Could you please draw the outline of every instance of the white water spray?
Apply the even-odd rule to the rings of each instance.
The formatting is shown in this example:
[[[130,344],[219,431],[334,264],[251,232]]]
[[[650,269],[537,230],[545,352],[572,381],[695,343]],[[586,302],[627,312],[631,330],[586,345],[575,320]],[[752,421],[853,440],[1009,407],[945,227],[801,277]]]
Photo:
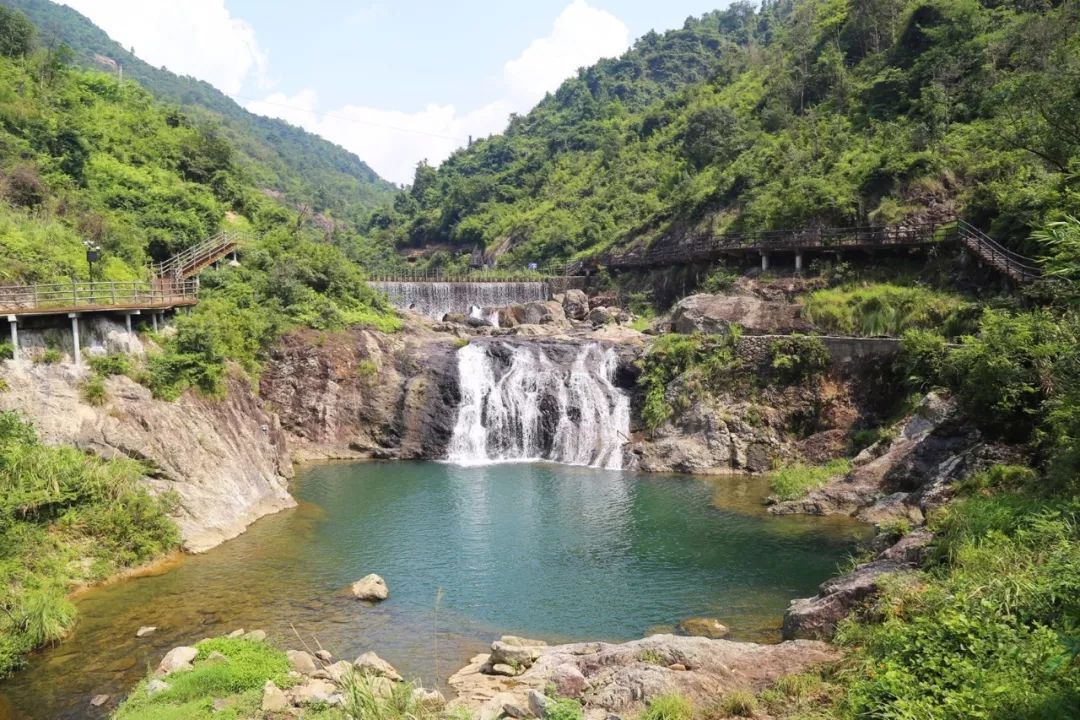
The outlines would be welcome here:
[[[495,344],[470,344],[457,351],[461,401],[448,452],[448,460],[461,464],[481,464],[512,461],[543,460],[621,470],[624,444],[629,436],[629,397],[612,383],[618,360],[614,351],[592,343],[568,350],[574,354],[570,363],[557,361],[542,344],[517,345]]]

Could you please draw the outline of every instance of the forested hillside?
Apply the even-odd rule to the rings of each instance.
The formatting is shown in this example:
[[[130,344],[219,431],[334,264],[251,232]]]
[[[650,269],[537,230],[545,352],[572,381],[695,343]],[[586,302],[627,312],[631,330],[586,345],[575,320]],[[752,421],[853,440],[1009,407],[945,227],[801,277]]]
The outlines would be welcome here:
[[[374,219],[373,229],[409,246],[448,242],[506,254],[502,264],[586,256],[607,248],[671,240],[692,233],[897,222],[962,215],[1018,249],[1040,255],[1029,236],[1033,227],[1080,208],[1076,177],[1080,105],[1080,11],[1076,4],[1033,0],[766,0],[759,9],[747,2],[688,21],[682,30],[644,36],[623,56],[581,71],[524,117],[513,118],[506,132],[457,152],[437,170],[421,165],[411,190]]]
[[[351,223],[364,216],[367,211],[391,195],[394,188],[351,152],[281,120],[252,114],[209,83],[151,66],[114,41],[88,19],[71,8],[45,0],[0,0],[4,4],[23,11],[37,27],[41,43],[50,49],[66,45],[73,51],[75,62],[82,67],[104,70],[103,57],[122,66],[125,77],[136,81],[157,99],[181,106],[187,114],[199,122],[217,125],[218,131],[236,149],[236,161],[258,187],[280,192],[293,206],[308,205],[317,213],[326,213]]]

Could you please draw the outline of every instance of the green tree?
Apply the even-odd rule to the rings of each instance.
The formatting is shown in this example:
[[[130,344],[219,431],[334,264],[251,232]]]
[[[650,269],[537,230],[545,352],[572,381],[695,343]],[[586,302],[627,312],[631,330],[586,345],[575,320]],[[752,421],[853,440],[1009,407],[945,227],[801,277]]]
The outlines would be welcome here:
[[[35,44],[36,30],[27,17],[22,12],[0,5],[0,55],[7,57],[20,57],[29,55]]]

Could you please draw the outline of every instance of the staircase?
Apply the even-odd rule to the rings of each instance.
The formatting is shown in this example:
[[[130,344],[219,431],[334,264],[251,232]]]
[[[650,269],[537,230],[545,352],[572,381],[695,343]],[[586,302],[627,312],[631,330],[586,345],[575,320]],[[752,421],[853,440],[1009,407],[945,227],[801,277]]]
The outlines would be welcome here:
[[[174,281],[185,280],[197,275],[204,269],[220,260],[237,249],[243,236],[241,233],[223,231],[214,236],[173,256],[151,267],[156,278]]]
[[[1043,279],[1043,271],[1033,259],[1018,254],[1009,250],[980,230],[963,220],[957,220],[957,235],[961,244],[983,261],[986,265],[1000,272],[1016,282],[1022,284],[1036,282]]]

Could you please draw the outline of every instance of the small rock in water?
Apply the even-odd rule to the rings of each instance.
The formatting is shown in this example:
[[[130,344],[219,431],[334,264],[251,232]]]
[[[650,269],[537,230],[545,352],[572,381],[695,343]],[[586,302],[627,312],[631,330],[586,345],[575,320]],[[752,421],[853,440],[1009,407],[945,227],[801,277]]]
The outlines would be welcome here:
[[[157,678],[152,678],[147,684],[145,689],[147,695],[151,697],[165,691],[169,690],[172,687],[167,683]]]
[[[174,648],[167,653],[160,663],[158,669],[158,674],[166,676],[179,671],[192,669],[192,663],[199,653],[195,647],[182,646]]]
[[[157,630],[157,626],[142,626],[137,630],[136,635],[137,638],[140,638],[148,636],[152,634]]]
[[[262,630],[254,630],[244,634],[243,639],[261,642],[265,640],[267,636],[266,632]]]
[[[329,663],[333,661],[333,656],[328,650],[320,649],[315,652],[315,656],[320,660],[326,663]]]
[[[312,675],[317,669],[314,658],[308,653],[304,651],[288,650],[286,655],[293,669],[298,672],[305,675]]]
[[[695,617],[682,620],[678,625],[677,629],[683,634],[691,636],[704,637],[712,639],[719,639],[728,635],[729,631],[728,627],[715,618],[699,617]]]
[[[394,667],[374,653],[369,651],[362,654],[353,663],[362,674],[386,677],[392,681],[401,681],[402,677]]]
[[[288,700],[285,694],[281,689],[277,687],[273,681],[267,680],[264,686],[261,707],[262,712],[278,712],[286,710],[289,705]]]
[[[389,596],[389,591],[386,583],[383,578],[376,574],[370,574],[352,584],[351,589],[354,596],[361,600],[376,601],[381,601],[386,600]]]
[[[96,707],[100,707],[106,704],[109,700],[110,696],[106,694],[100,694],[93,697],[90,702],[91,706]]]
[[[244,635],[245,631],[242,627],[231,632],[226,636],[229,638],[238,638]]]
[[[497,663],[492,665],[491,666],[491,674],[512,677],[518,676],[519,672],[516,668],[510,665],[501,663]]]

